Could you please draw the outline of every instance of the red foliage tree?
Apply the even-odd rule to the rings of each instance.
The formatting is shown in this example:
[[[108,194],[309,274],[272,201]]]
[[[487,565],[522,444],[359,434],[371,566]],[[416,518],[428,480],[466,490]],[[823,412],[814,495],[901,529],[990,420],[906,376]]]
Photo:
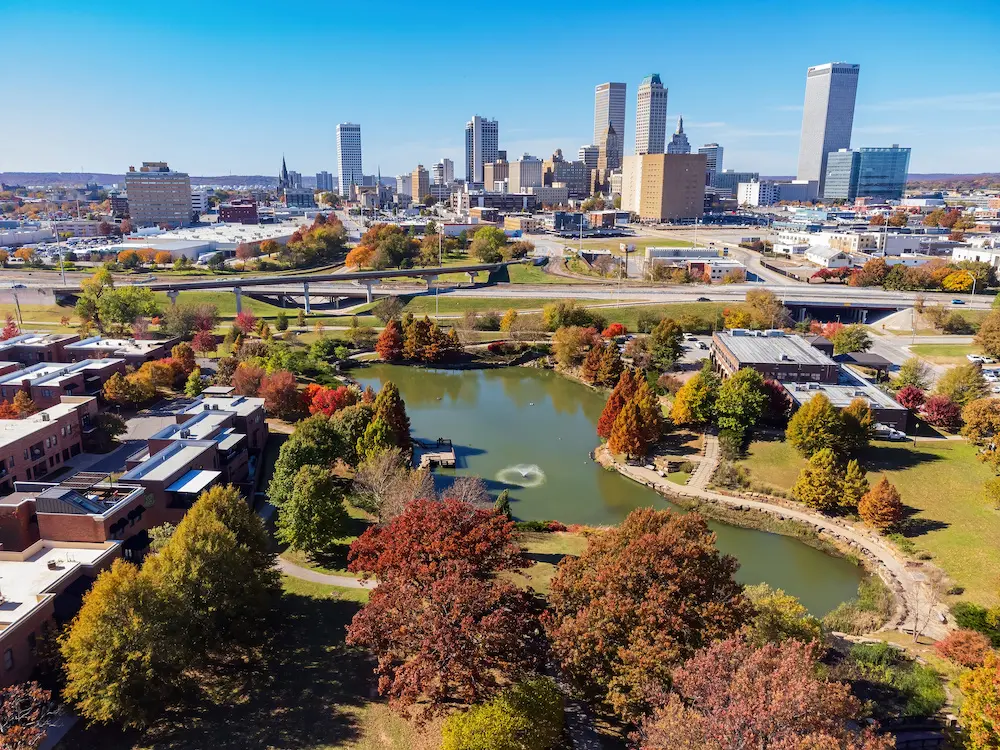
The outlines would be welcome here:
[[[342,408],[356,404],[359,396],[357,389],[341,386],[336,388],[322,388],[310,396],[311,400],[308,405],[310,414],[323,413],[330,417]]]
[[[606,327],[602,333],[602,337],[608,339],[627,334],[627,327],[620,323],[616,322]]]
[[[250,333],[256,330],[258,323],[257,317],[251,311],[243,311],[236,316],[233,325],[244,334]]]
[[[196,359],[194,349],[187,342],[182,342],[171,348],[171,358],[179,363],[185,375],[189,375],[194,369],[196,365]]]
[[[904,514],[900,496],[896,488],[883,476],[878,483],[863,495],[858,505],[858,512],[864,522],[878,531],[884,533],[896,527],[902,520]]]
[[[943,639],[934,644],[935,649],[941,656],[968,668],[975,668],[980,666],[984,663],[986,656],[991,650],[991,641],[984,635],[972,630],[960,630],[952,631]]]
[[[261,382],[258,395],[264,399],[265,410],[283,419],[292,419],[300,416],[304,410],[302,397],[298,390],[296,378],[292,373],[286,370],[278,370],[264,377]]]
[[[898,403],[908,409],[916,411],[925,403],[926,397],[923,390],[913,385],[907,385],[896,392],[895,399]]]
[[[772,379],[764,380],[764,390],[767,397],[761,418],[766,422],[773,425],[785,425],[788,421],[792,406],[791,398],[779,382]]]
[[[238,365],[231,378],[231,384],[238,395],[251,396],[257,396],[260,390],[262,382],[266,374],[264,369],[248,363],[244,362]]]
[[[196,352],[203,353],[213,352],[217,347],[215,335],[209,330],[199,330],[194,336],[192,340],[192,347]]]
[[[397,386],[391,381],[385,381],[374,402],[375,417],[380,418],[388,427],[395,445],[407,452],[412,446],[412,442],[410,434],[410,422],[402,399]]]
[[[401,327],[398,321],[394,320],[389,320],[380,334],[375,345],[375,349],[380,358],[386,361],[397,361],[403,358],[403,336]]]
[[[400,710],[421,701],[424,717],[443,711],[455,703],[477,703],[493,695],[506,683],[518,680],[539,665],[538,620],[529,596],[507,581],[482,580],[460,568],[430,580],[394,575],[372,591],[368,604],[354,617],[348,629],[347,644],[368,647],[378,658],[379,692],[390,697],[390,705]]]
[[[601,364],[604,347],[601,345],[595,345],[589,350],[584,358],[581,368],[581,377],[586,383],[593,384],[596,382]]]
[[[551,585],[550,608],[544,619],[554,652],[564,668],[589,695],[602,700],[624,719],[635,720],[647,710],[649,687],[668,683],[671,671],[698,649],[716,639],[732,635],[749,619],[752,608],[733,576],[738,566],[734,558],[720,554],[715,546],[715,537],[698,513],[679,516],[668,511],[634,510],[620,526],[592,538],[581,557],[564,559]]]
[[[0,747],[4,750],[33,750],[39,746],[46,737],[46,728],[53,714],[53,707],[50,691],[45,690],[34,682],[13,685],[0,690]]]
[[[503,515],[458,500],[425,498],[410,501],[403,512],[384,525],[371,527],[350,546],[349,571],[373,574],[384,581],[394,577],[425,580],[443,576],[459,568],[468,576],[484,579],[499,570],[514,570],[532,564],[523,555],[515,539],[515,525]]]
[[[17,409],[7,400],[3,400],[0,404],[0,419],[19,419],[20,415]]]
[[[618,388],[615,388],[610,395],[597,424],[597,432],[598,436],[605,440],[610,437],[615,421],[627,401]]]
[[[929,424],[948,430],[956,430],[961,424],[961,407],[946,396],[941,394],[936,394],[928,398],[924,404],[921,413]]]
[[[0,339],[5,341],[17,336],[20,334],[19,328],[12,315],[8,313],[6,316],[5,324],[2,330],[0,330]]]
[[[744,748],[768,748],[772,750],[803,750],[808,747],[829,750],[889,750],[896,745],[890,736],[879,736],[871,729],[859,733],[848,729],[848,722],[861,718],[862,706],[847,684],[824,680],[819,673],[814,644],[805,644],[790,638],[779,645],[768,644],[758,648],[737,638],[715,643],[689,660],[673,674],[673,692],[644,724],[640,736],[641,750],[736,750]]]
[[[303,406],[312,413],[311,407],[316,395],[325,390],[325,387],[318,384],[313,383],[306,386],[306,387],[301,393]]]

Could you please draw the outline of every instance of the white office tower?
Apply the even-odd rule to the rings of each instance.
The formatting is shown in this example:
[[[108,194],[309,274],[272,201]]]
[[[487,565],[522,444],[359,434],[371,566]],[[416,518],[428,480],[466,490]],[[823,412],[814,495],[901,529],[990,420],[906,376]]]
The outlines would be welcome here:
[[[817,181],[819,185],[819,195],[823,195],[828,154],[850,147],[860,65],[836,62],[810,67],[807,72],[807,76],[797,175],[798,181]]]
[[[584,145],[579,148],[578,155],[578,160],[584,163],[588,169],[592,170],[597,168],[600,151],[599,147],[595,145]]]
[[[353,123],[342,123],[337,125],[336,133],[338,156],[338,164],[339,186],[342,195],[349,196],[351,185],[363,186],[361,134],[361,125]]]
[[[432,183],[438,185],[448,185],[454,181],[454,162],[449,159],[445,158],[432,166]]]
[[[498,122],[475,115],[466,125],[465,134],[466,158],[466,183],[483,183],[483,164],[492,163],[497,160],[498,152]]]
[[[715,174],[722,171],[723,165],[723,147],[716,143],[709,143],[698,149],[698,153],[706,155],[707,159],[706,164],[706,184],[710,184]]]
[[[509,164],[508,181],[508,191],[512,193],[524,193],[529,188],[543,187],[543,164],[540,159],[525,153],[522,158]]]
[[[622,164],[624,156],[625,113],[626,103],[626,83],[601,83],[595,87],[594,132],[594,145],[607,149],[606,140],[610,129],[616,137],[616,142],[613,154],[608,154],[608,161],[618,165]]]
[[[639,155],[665,153],[666,123],[668,92],[663,86],[659,75],[655,73],[643,79],[638,90],[636,116],[635,154]]]
[[[683,128],[683,117],[679,115],[677,129],[667,146],[666,153],[671,154],[691,154],[691,147]]]

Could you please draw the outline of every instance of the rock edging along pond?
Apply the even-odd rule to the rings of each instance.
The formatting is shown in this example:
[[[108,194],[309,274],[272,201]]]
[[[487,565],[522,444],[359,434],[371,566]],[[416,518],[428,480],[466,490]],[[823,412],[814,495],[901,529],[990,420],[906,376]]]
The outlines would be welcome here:
[[[521,520],[557,520],[568,525],[605,526],[620,523],[630,511],[640,507],[664,507],[662,494],[596,464],[589,455],[599,443],[595,426],[605,403],[604,395],[548,369],[524,367],[456,371],[377,364],[350,372],[360,385],[378,387],[388,379],[396,383],[406,404],[414,436],[423,440],[452,439],[456,451],[457,469],[435,471],[435,480],[442,490],[458,475],[474,474],[483,478],[492,495],[509,490],[513,515]],[[811,612],[820,617],[854,596],[866,572],[847,560],[831,556],[792,537],[710,521],[720,549],[741,561],[738,579],[745,583],[766,582],[798,597]]]
[[[928,575],[931,567],[923,564],[915,565],[904,559],[885,541],[867,530],[822,515],[804,507],[793,507],[774,498],[758,499],[729,495],[710,490],[669,484],[659,480],[658,475],[643,468],[620,463],[603,446],[595,452],[595,460],[602,465],[610,467],[636,482],[647,485],[666,497],[682,501],[703,501],[708,504],[719,505],[741,512],[763,512],[783,521],[789,521],[809,527],[828,540],[837,548],[856,555],[865,567],[875,572],[892,591],[895,599],[895,612],[882,629],[901,629],[912,622],[913,614],[919,611],[922,616],[933,599],[925,589],[934,576]],[[947,633],[948,628],[940,619],[946,612],[944,605],[936,605],[924,631],[928,636],[939,638]]]

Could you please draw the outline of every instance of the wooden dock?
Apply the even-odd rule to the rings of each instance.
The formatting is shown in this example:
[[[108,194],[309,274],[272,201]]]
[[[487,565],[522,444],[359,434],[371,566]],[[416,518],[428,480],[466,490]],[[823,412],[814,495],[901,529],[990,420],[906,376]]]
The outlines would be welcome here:
[[[451,440],[444,438],[439,438],[436,442],[413,440],[414,444],[419,450],[419,457],[418,466],[422,468],[431,469],[439,467],[452,468],[456,467],[456,455]]]

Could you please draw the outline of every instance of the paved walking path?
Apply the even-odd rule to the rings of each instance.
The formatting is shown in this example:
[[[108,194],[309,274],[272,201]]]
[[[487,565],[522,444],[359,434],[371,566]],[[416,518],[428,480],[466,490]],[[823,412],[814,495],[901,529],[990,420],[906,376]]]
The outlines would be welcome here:
[[[348,588],[367,589],[373,588],[378,585],[376,579],[361,579],[350,576],[346,576],[323,573],[300,566],[280,556],[277,559],[277,568],[285,575],[317,583]]]
[[[708,482],[719,460],[719,447],[717,435],[705,433],[705,454],[687,485],[678,485],[662,478],[654,471],[616,461],[603,446],[595,452],[596,459],[604,465],[611,465],[625,476],[650,487],[667,496],[677,495],[716,503],[743,510],[757,510],[805,524],[855,550],[866,557],[896,594],[897,611],[884,628],[900,630],[912,626],[914,613],[919,611],[922,620],[926,615],[928,603],[934,599],[929,590],[929,566],[905,560],[881,537],[855,524],[822,515],[805,508],[772,502],[764,496],[733,496],[707,489]],[[949,627],[940,620],[948,611],[944,605],[937,604],[923,634],[938,640],[947,634]]]

